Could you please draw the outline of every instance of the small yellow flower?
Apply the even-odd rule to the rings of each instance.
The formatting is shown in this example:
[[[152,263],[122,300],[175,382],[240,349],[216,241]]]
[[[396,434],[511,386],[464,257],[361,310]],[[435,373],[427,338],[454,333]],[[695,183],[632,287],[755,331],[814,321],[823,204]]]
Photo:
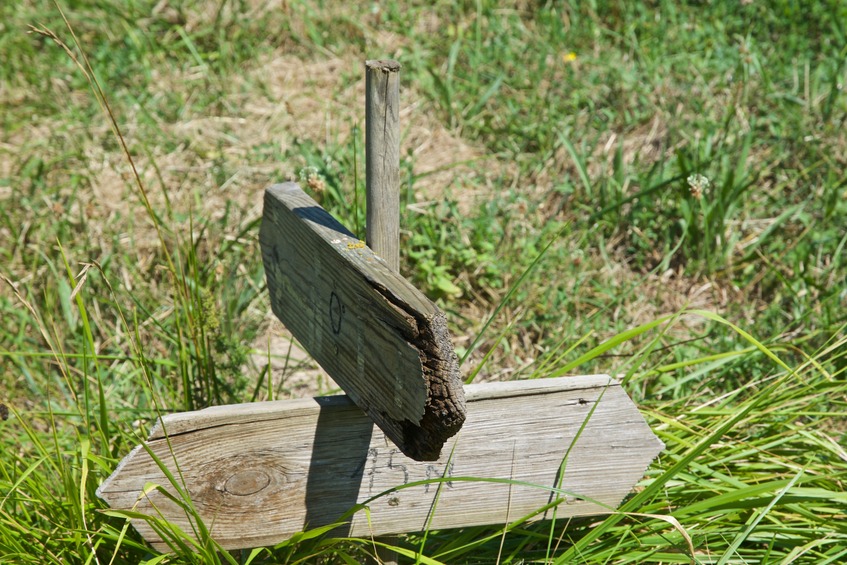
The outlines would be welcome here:
[[[577,60],[577,55],[575,52],[571,51],[562,55],[562,59],[564,63],[569,63],[573,62]]]

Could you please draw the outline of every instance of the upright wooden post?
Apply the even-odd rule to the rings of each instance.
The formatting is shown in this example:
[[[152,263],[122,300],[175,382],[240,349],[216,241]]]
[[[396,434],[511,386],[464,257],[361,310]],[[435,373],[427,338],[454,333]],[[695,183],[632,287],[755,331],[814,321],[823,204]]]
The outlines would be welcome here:
[[[367,213],[366,237],[367,243],[376,254],[385,260],[391,270],[399,273],[399,151],[400,145],[399,122],[399,76],[400,64],[393,60],[369,60],[365,62],[366,70],[366,191]],[[377,544],[376,549],[378,561],[386,565],[398,564],[399,557],[397,553]],[[398,539],[389,537],[378,540],[390,544],[396,544]]]
[[[399,170],[400,148],[399,107],[399,76],[400,64],[393,60],[369,60],[365,62],[366,70],[366,188],[367,215],[366,240],[369,247],[379,256],[385,260],[389,268],[399,272]]]

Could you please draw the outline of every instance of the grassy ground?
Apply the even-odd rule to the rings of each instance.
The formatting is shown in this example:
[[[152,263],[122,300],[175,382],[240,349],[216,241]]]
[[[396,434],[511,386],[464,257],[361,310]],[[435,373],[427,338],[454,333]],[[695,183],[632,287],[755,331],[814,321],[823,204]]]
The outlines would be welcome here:
[[[507,9],[487,0],[386,5],[370,2],[144,0],[59,2],[76,38],[53,3],[25,0],[0,4],[0,401],[10,412],[0,425],[0,561],[14,563],[357,561],[373,548],[367,543],[315,538],[254,553],[204,551],[159,556],[93,495],[97,486],[146,432],[155,414],[217,404],[333,391],[332,382],[284,363],[267,363],[268,351],[286,353],[286,335],[270,316],[257,243],[262,189],[271,182],[298,178],[344,224],[363,232],[363,59],[388,56],[403,63],[403,272],[446,310],[467,375],[479,380],[538,378],[567,373],[618,374],[667,448],[619,514],[584,522],[477,528],[401,538],[399,545],[428,562],[786,562],[833,563],[847,561],[847,380],[847,92],[847,6],[841,2],[521,2]],[[678,519],[681,530],[654,515]]]

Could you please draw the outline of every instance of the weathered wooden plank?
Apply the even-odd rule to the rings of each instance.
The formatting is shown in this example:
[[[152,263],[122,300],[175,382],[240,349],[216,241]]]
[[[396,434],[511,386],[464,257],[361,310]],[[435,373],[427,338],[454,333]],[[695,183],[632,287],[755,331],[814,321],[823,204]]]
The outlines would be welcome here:
[[[405,454],[420,461],[437,459],[444,441],[460,429],[465,417],[465,406],[460,373],[443,312],[400,275],[388,268],[382,260],[292,182],[273,186],[266,190],[260,240],[273,311],[312,356]]]
[[[369,60],[365,62],[366,72],[366,158],[367,244],[384,259],[391,270],[399,273],[400,241],[399,227],[400,191],[400,175],[399,69],[401,64],[392,60]]]
[[[299,531],[335,522],[356,504],[368,503],[371,524],[361,510],[335,532],[340,535],[365,536],[508,522],[533,512],[561,496],[558,517],[590,515],[607,512],[621,501],[663,447],[618,382],[605,375],[473,385],[467,387],[468,417],[462,432],[448,442],[441,457],[435,462],[418,462],[404,456],[346,396],[224,406],[166,416],[153,432],[146,446],[138,446],[97,492],[115,509],[130,509],[165,518],[188,532],[193,530],[184,510],[156,490],[140,496],[146,484],[155,483],[171,493],[176,492],[149,454],[148,449],[176,475],[177,461],[192,503],[219,544],[226,548],[256,547],[280,542]],[[133,524],[158,550],[167,546],[146,522],[134,519]],[[395,487],[442,477],[454,479],[442,484],[440,498],[435,502],[438,484],[424,484],[399,490]],[[462,478],[510,479],[538,486],[467,481]],[[560,483],[568,494],[556,495],[550,489]],[[551,510],[538,514],[537,519],[550,518]]]

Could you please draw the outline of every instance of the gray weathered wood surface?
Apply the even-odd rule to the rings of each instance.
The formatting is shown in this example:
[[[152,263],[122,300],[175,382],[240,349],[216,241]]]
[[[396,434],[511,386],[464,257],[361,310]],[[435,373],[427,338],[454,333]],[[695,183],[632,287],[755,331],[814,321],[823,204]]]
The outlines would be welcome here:
[[[395,272],[400,272],[399,228],[400,206],[399,168],[400,151],[399,100],[399,63],[392,60],[369,60],[365,62],[366,74],[366,161],[367,215],[366,238],[367,244],[374,252],[385,260],[388,267]],[[396,565],[399,561],[398,555],[393,551],[377,545],[378,562],[388,565]],[[394,545],[392,538],[384,538],[389,545]]]
[[[581,516],[609,512],[624,498],[663,447],[617,381],[603,375],[471,385],[467,387],[468,417],[462,432],[449,441],[437,462],[418,462],[404,456],[346,396],[222,406],[165,416],[152,432],[145,446],[137,446],[97,492],[113,509],[130,509],[150,515],[160,515],[190,533],[193,526],[183,509],[155,489],[142,496],[145,485],[156,484],[175,495],[176,491],[148,452],[152,452],[177,477],[178,462],[190,497],[214,539],[227,549],[275,544],[302,530],[335,522],[356,504],[368,503],[371,524],[361,510],[334,532],[340,535],[365,536],[510,522],[531,513],[560,498],[557,517]],[[132,524],[160,551],[167,547],[146,521],[135,519]],[[434,503],[439,484],[429,483],[392,491],[399,486],[442,477],[453,479],[442,484],[440,498]],[[512,479],[510,484],[463,480],[467,478]],[[539,513],[534,519],[550,518],[552,509]],[[551,493],[561,479],[562,494]]]
[[[444,314],[416,288],[386,265],[382,260],[293,183],[284,183],[266,189],[260,239],[271,304],[274,312],[310,354],[406,455],[419,460],[436,460],[445,441],[459,430],[465,417],[465,403],[458,363],[448,331]]]
[[[391,270],[399,272],[400,240],[399,234],[400,180],[399,174],[400,160],[399,87],[400,63],[392,60],[369,60],[365,62],[366,72],[366,190],[367,210],[366,239],[369,246],[384,259]]]

